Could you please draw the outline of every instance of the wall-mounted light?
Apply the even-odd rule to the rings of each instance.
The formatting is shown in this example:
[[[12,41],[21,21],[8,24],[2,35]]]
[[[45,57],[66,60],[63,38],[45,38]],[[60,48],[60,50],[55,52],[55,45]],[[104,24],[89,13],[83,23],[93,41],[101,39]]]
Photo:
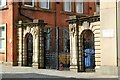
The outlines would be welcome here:
[[[61,2],[58,0],[56,0],[56,3],[59,4]]]

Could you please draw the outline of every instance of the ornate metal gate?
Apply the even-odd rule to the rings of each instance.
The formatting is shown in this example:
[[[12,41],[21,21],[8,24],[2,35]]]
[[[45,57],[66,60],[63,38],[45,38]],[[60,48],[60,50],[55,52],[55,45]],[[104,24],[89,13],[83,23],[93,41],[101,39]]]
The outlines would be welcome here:
[[[45,60],[45,68],[52,69],[67,70],[69,69],[70,63],[70,52],[69,54],[70,49],[68,48],[70,48],[69,41],[69,35],[68,28],[61,28],[57,27],[59,28],[48,28],[44,30],[44,46],[45,44],[44,51],[45,49],[44,53],[45,52],[44,58],[45,56],[44,60],[45,58],[44,62]]]
[[[32,59],[33,55],[33,38],[32,33],[31,35],[30,33],[26,35],[26,39],[27,37],[26,41],[27,45],[26,44],[27,48],[27,66],[32,66],[32,61],[33,57]]]
[[[82,47],[81,51],[81,55],[82,57],[81,58],[82,62],[80,63],[82,63],[81,67],[82,65],[82,71],[94,71],[95,69],[95,57],[94,44],[94,35],[92,31],[90,30],[86,30],[82,32],[81,37],[81,49]]]

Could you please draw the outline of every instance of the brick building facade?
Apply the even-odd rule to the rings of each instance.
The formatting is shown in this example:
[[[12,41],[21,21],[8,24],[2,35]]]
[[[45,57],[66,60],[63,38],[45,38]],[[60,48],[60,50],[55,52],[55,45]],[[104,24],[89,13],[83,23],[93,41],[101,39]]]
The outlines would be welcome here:
[[[83,16],[91,16],[97,13],[96,11],[98,11],[99,4],[95,2],[58,2],[51,2],[48,0],[44,0],[47,2],[39,2],[35,0],[30,0],[33,2],[25,2],[25,0],[21,0],[21,3],[19,0],[15,2],[12,0],[6,1],[8,0],[1,0],[0,10],[0,14],[2,15],[0,23],[0,33],[2,34],[0,37],[0,61],[9,63],[13,65],[18,65],[18,63],[20,59],[17,58],[21,57],[17,55],[19,55],[20,42],[19,39],[20,33],[18,27],[18,26],[16,23],[21,20],[26,23],[30,24],[32,22],[33,24],[33,20],[43,20],[45,24],[46,23],[48,24],[46,25],[42,25],[42,27],[51,28],[53,29],[52,38],[53,39],[51,43],[56,51],[56,40],[53,38],[56,38],[56,27],[59,27],[59,33],[60,37],[64,37],[63,36],[63,33],[61,29],[63,29],[68,30],[68,26],[69,26],[67,22],[66,23],[66,19],[68,19],[68,17],[72,15]],[[61,38],[59,41],[59,48],[60,46],[59,52],[63,50],[64,52],[64,42],[63,38]],[[30,29],[32,29],[31,32],[29,30],[29,28],[27,28],[30,25],[26,25],[26,30],[25,28],[23,34],[23,35],[27,35],[26,34],[30,32],[32,34],[33,32],[32,33],[33,28]],[[40,28],[37,25],[36,29]],[[33,47],[34,48],[35,44]],[[44,56],[43,59],[44,61]],[[36,41],[35,43],[37,43]],[[36,55],[37,57],[37,54]]]

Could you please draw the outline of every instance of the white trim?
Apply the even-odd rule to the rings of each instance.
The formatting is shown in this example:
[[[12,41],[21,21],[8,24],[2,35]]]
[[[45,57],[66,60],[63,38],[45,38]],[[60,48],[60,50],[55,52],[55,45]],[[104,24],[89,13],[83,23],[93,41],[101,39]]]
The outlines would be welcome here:
[[[34,7],[35,3],[34,4],[35,0],[32,0],[32,5],[29,5],[25,4],[25,3],[24,1],[24,6],[30,7]]]
[[[50,0],[47,0],[48,4],[47,6],[49,7],[45,7],[41,6],[41,2],[44,2],[40,0],[40,4],[39,2],[40,8],[49,9],[50,9]]]
[[[0,7],[6,6],[7,1],[5,0],[1,0],[1,4]]]
[[[6,53],[6,24],[2,24],[1,26],[0,24],[0,27],[4,27],[5,29],[5,49],[0,49],[0,52]]]

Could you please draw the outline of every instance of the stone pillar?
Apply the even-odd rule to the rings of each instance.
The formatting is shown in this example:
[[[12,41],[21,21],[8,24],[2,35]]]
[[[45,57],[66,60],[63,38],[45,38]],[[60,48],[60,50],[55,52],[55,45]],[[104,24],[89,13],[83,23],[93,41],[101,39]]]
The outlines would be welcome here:
[[[23,66],[26,66],[27,64],[27,51],[26,47],[27,49],[26,44],[26,40],[25,36],[23,36],[21,40],[24,41],[22,43],[23,47],[22,45],[23,48],[22,51],[23,49],[22,54],[22,62]],[[23,35],[26,35],[25,34],[25,30],[23,28]]]
[[[77,33],[76,29],[77,31],[76,26],[77,28],[76,24],[69,24],[70,38],[70,70],[73,71],[78,72],[78,48],[77,44],[78,46],[77,39],[78,36]]]
[[[32,63],[33,67],[39,68],[38,67],[38,60],[39,48],[39,33],[38,29],[39,31],[38,27],[37,27],[33,28],[33,29],[37,30],[33,32],[35,33],[32,35],[34,35],[33,38],[33,65]],[[35,28],[36,28],[37,29],[35,29]]]
[[[18,28],[17,31],[18,29],[17,33],[18,37],[17,35],[18,43],[18,65],[21,66],[22,64],[22,28]]]
[[[39,49],[38,47],[39,51],[39,57],[38,55],[39,59],[38,57],[39,62],[38,60],[39,64],[39,68],[44,68],[44,40],[43,29],[39,29]]]

